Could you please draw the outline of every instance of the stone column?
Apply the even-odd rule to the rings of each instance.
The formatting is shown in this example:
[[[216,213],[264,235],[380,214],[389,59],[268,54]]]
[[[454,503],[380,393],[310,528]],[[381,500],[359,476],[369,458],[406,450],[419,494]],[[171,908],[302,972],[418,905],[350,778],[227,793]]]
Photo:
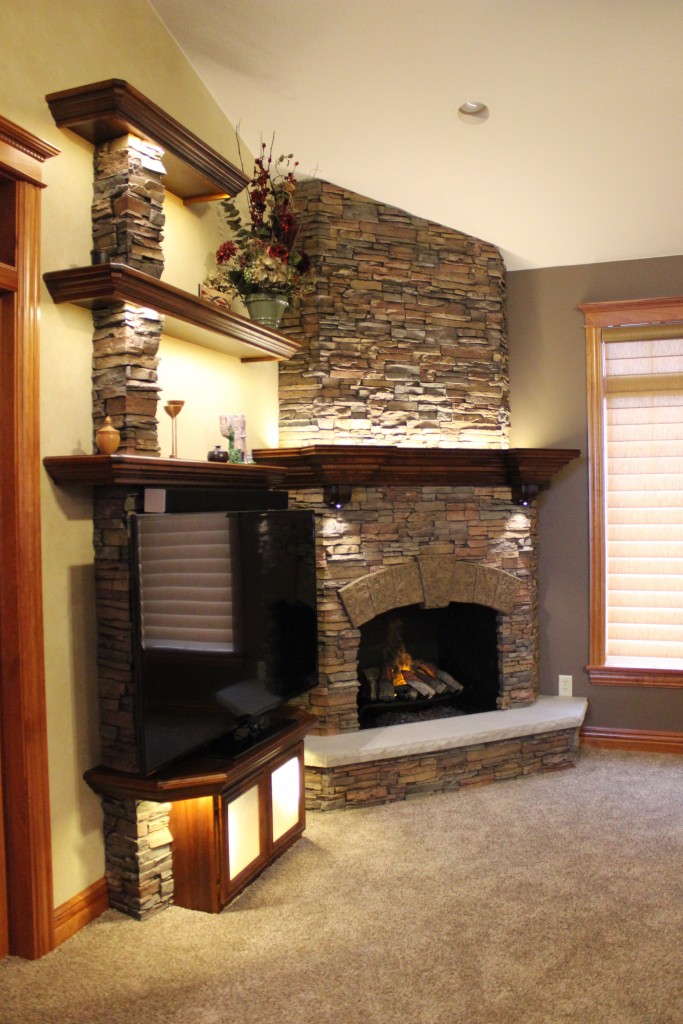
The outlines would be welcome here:
[[[100,720],[101,762],[106,768],[135,773],[140,771],[137,740],[135,707],[137,698],[133,662],[131,586],[129,530],[129,513],[138,509],[141,501],[139,491],[128,491],[123,488],[96,488],[93,507],[96,589],[96,607],[98,622],[98,638],[97,655]]]
[[[159,147],[129,136],[98,145],[94,158],[95,177],[92,210],[93,236],[93,261],[121,263],[159,279],[164,267],[162,245],[164,221],[163,151]],[[155,312],[121,304],[94,311],[93,394],[93,424],[95,433],[108,414],[122,436],[120,452],[160,455],[156,414],[158,399],[157,372],[159,343],[164,327],[164,318]]]
[[[105,797],[103,801],[106,860],[106,871],[110,906],[135,918],[142,919],[172,903],[174,890],[171,848],[172,838],[169,830],[170,804]]]
[[[157,278],[161,277],[164,265],[162,243],[165,218],[163,210],[165,189],[160,177],[165,171],[162,163],[163,151],[159,147],[130,136],[100,144],[96,149],[94,156],[95,177],[92,210],[93,234],[93,257],[95,261],[123,263]]]
[[[159,388],[157,383],[158,351],[164,327],[164,317],[152,310],[121,304],[93,311],[94,328],[92,385],[93,389],[93,423],[96,431],[108,414],[121,434],[120,452],[158,456],[160,452],[156,418]]]

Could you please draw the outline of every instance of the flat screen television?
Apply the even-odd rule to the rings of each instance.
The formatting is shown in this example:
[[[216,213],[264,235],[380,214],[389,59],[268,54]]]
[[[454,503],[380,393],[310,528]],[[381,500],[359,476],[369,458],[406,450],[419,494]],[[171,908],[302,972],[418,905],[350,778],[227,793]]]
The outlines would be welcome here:
[[[272,717],[269,713],[317,684],[317,627],[314,516],[310,511],[273,509],[256,511],[138,514],[131,516],[134,617],[134,656],[138,756],[142,774],[148,775],[200,749],[230,756],[245,743],[255,742]]]

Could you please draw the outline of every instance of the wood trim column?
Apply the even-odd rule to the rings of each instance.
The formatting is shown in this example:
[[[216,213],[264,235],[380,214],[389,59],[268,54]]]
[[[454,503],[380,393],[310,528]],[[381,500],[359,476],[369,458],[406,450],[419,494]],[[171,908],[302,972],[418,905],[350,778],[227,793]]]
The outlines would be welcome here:
[[[586,326],[586,347],[588,391],[587,403],[590,459],[589,464],[590,567],[590,664],[605,665],[605,566],[604,562],[605,538],[604,508],[605,502],[604,479],[604,428],[602,410],[602,341],[600,328]]]
[[[58,152],[4,119],[0,119],[0,169],[15,182],[15,252],[16,286],[0,297],[0,381],[3,385],[0,406],[0,547],[4,567],[0,579],[0,737],[2,761],[9,953],[32,959],[47,953],[54,945],[51,839],[48,777],[42,598],[39,419],[40,191],[40,163]]]

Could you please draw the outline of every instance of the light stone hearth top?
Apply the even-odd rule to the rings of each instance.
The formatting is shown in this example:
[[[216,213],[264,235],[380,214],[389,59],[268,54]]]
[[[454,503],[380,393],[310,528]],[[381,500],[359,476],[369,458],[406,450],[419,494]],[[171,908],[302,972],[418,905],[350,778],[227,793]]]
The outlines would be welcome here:
[[[539,696],[533,706],[367,729],[331,736],[309,735],[305,741],[305,765],[312,767],[328,768],[444,750],[513,738],[581,727],[587,708],[586,698]]]

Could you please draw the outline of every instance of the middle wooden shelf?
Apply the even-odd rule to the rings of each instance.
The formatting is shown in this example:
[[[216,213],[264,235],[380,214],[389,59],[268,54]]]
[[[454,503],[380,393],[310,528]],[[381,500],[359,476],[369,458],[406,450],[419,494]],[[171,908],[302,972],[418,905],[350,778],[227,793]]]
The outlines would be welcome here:
[[[165,317],[165,333],[176,338],[239,358],[243,362],[288,359],[301,349],[298,342],[256,322],[121,263],[108,263],[44,273],[44,281],[53,300],[57,304],[66,302],[90,309],[104,308],[119,303],[129,303],[154,310]]]

